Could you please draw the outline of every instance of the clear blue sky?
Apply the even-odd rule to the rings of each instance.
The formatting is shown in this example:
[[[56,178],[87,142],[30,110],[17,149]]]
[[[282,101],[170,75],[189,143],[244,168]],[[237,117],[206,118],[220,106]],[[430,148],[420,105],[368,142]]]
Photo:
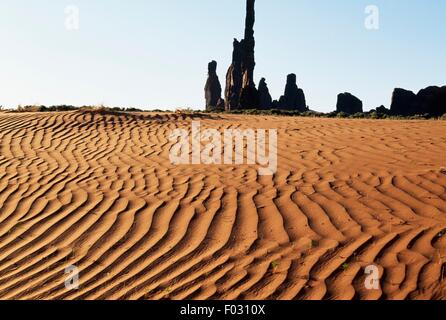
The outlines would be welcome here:
[[[223,87],[225,74],[230,62],[233,38],[243,36],[245,0],[70,0],[0,0],[0,105],[14,107],[19,104],[56,104],[128,106],[170,109],[181,107],[203,108],[203,89],[207,73],[207,63],[213,59],[219,61],[218,71]],[[305,90],[309,106],[314,110],[329,111],[334,109],[337,93],[348,91],[363,99],[366,109],[389,104],[393,88],[402,87],[416,91],[429,85],[446,85],[446,0],[257,0],[256,45],[256,81],[265,76],[274,99],[282,94],[287,74],[292,72],[298,75],[298,85]],[[80,30],[66,31],[64,8],[72,3],[80,8]],[[380,10],[380,30],[368,31],[364,26],[366,5],[377,5]]]

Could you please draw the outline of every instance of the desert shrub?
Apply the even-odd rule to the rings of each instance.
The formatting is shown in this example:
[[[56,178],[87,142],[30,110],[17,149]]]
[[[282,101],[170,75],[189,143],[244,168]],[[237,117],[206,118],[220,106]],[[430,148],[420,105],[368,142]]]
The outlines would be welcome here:
[[[105,112],[114,113],[133,112],[143,112],[142,110],[134,108],[130,108],[112,107],[108,107],[104,105],[99,105],[95,106],[83,106],[78,110],[85,111]]]
[[[78,109],[81,111],[92,111],[97,110],[97,108],[93,106],[83,106]]]
[[[121,113],[120,111],[114,110],[112,109],[114,108],[110,108],[103,105],[99,105],[97,106],[84,106],[78,109],[80,111],[86,113],[96,114],[107,115],[117,115]]]
[[[78,108],[82,111],[98,111],[113,112],[117,113],[118,112],[130,112],[128,113],[137,112],[145,112],[142,110],[137,108],[129,107],[131,108],[113,107],[108,107],[103,105],[100,105],[96,106],[83,106],[80,108]],[[158,111],[161,112],[163,111]]]
[[[144,111],[138,108],[130,107],[132,108],[126,108],[125,111],[128,112],[142,112]]]
[[[103,111],[116,112],[130,112],[128,113],[137,112],[143,112],[143,110],[136,108],[131,107],[131,108],[114,107],[110,107],[101,106],[97,107],[93,107],[96,109],[99,109]]]
[[[387,114],[375,111],[368,112],[370,113],[365,114],[365,117],[369,119],[391,119],[391,116]]]
[[[207,108],[208,109],[204,111],[206,112],[211,113],[221,113],[225,112],[225,109],[221,107],[217,106],[211,106]]]
[[[339,118],[349,118],[349,115],[347,113],[343,112],[338,112],[340,113],[337,113],[336,117]]]
[[[254,109],[247,109],[245,110],[240,110],[240,114],[251,115],[260,115],[264,113],[260,110]]]
[[[308,114],[301,113],[300,111],[294,110],[285,110],[277,109],[274,109],[270,110],[260,110],[261,114],[266,115],[288,116],[294,117],[297,116],[308,116]]]
[[[372,112],[369,114],[369,118],[372,119],[380,119],[379,114],[375,111],[376,112]]]
[[[302,113],[301,112],[300,116],[307,117],[313,117],[311,118],[317,117],[315,118],[325,117],[325,114],[312,111],[307,111]]]
[[[59,105],[57,106],[52,106],[48,107],[45,111],[50,112],[60,112],[73,111],[78,110],[78,108],[74,106],[68,105]]]
[[[17,108],[17,112],[43,112],[48,110],[47,107],[39,105],[29,105],[23,106],[19,105]]]
[[[426,114],[422,115],[415,115],[408,118],[411,120],[425,120],[430,118],[430,115],[429,114]]]
[[[266,115],[273,114],[270,111],[266,110],[250,109],[248,110],[246,110],[245,113],[249,115]]]
[[[351,118],[358,119],[362,119],[366,118],[366,115],[363,113],[356,113],[352,115]]]
[[[301,112],[294,110],[272,109],[261,110],[257,109],[236,110],[226,111],[218,111],[208,110],[204,113],[216,113],[250,115],[261,115],[266,116],[270,115],[277,116],[288,116],[292,117],[297,116],[301,117],[326,118],[339,118],[362,119],[379,119],[402,120],[420,120],[433,118],[431,115],[427,114],[415,116],[404,116],[391,114],[389,110],[384,107],[382,107],[366,112],[358,113],[351,115],[341,112],[334,111],[329,113],[323,113],[312,111]],[[439,118],[440,119],[446,120],[446,114]]]
[[[338,113],[335,111],[333,112],[331,112],[327,114],[325,114],[325,117],[330,118],[336,118]]]
[[[193,108],[187,107],[185,108],[177,108],[175,111],[175,113],[182,114],[192,114],[196,112],[192,109]]]
[[[398,115],[384,115],[384,118],[392,120],[407,120],[410,118],[402,116]]]
[[[232,110],[225,112],[230,114],[245,115],[260,115],[268,113],[270,114],[274,114],[274,111],[272,110],[266,110],[248,109],[234,109],[236,110]]]
[[[23,106],[19,105],[16,110],[12,111],[15,112],[58,112],[73,111],[78,110],[78,108],[73,106],[68,105],[64,105],[52,106],[48,107],[41,105],[29,105]]]
[[[272,109],[237,109],[228,111],[222,110],[207,110],[203,112],[210,113],[217,113],[221,114],[222,113],[238,115],[256,115],[271,116],[269,115],[276,116],[314,116],[318,113],[308,111],[307,113],[301,113],[298,111],[294,110]]]

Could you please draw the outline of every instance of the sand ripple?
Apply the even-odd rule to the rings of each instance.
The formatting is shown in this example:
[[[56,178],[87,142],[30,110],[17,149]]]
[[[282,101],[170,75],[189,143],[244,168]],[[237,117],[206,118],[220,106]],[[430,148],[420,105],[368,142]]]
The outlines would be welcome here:
[[[88,112],[42,114],[0,114],[0,299],[427,299],[446,298],[446,168],[446,121],[379,121],[237,116],[194,116],[167,114],[145,114],[125,115]],[[192,120],[200,120],[205,128],[278,128],[279,169],[274,178],[258,176],[256,168],[245,166],[172,166],[169,161],[169,132],[177,127],[188,128]],[[75,264],[81,270],[81,285],[78,291],[66,291],[64,268]],[[366,290],[364,268],[375,264],[381,272],[381,290]]]

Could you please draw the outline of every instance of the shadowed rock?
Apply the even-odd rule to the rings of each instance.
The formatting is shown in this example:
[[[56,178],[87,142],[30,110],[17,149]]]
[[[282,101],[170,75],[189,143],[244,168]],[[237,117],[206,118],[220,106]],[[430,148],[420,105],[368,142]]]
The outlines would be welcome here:
[[[414,92],[398,88],[394,90],[392,98],[391,112],[395,115],[411,116],[428,114],[432,116],[440,116],[446,113],[446,86],[440,87],[436,86],[432,86],[421,90],[416,95]]]
[[[418,112],[422,112],[422,115],[426,113],[435,116],[440,116],[446,113],[446,86],[440,87],[436,86],[432,86],[427,88],[423,89],[417,94],[418,100],[420,104]]]
[[[419,107],[419,103],[418,98],[414,92],[400,88],[396,88],[393,93],[392,97],[391,110],[392,114],[399,115],[407,116],[416,114]]]
[[[216,71],[217,69],[217,61],[213,61],[208,64],[208,78],[205,87],[206,110],[213,110],[217,109],[224,108],[224,104],[221,98],[222,88]]]
[[[358,113],[363,113],[363,102],[359,99],[353,95],[349,93],[343,93],[338,95],[337,106],[337,112],[344,112],[344,113],[352,115]]]
[[[242,67],[242,61],[243,51],[242,47],[240,43],[237,39],[234,39],[233,46],[233,52],[232,63],[229,68],[226,77],[225,102],[225,106],[228,111],[240,108],[239,107],[240,98],[242,87],[243,78]]]
[[[242,88],[255,87],[254,79],[255,57],[255,40],[254,35],[255,13],[255,0],[247,0],[246,12],[245,29],[244,39],[242,41],[242,45],[244,53],[242,61],[243,81]]]
[[[259,107],[262,109],[268,109],[272,107],[272,98],[269,92],[269,90],[267,86],[265,78],[261,78],[258,88],[259,103]]]
[[[390,110],[388,109],[383,105],[382,105],[376,109],[376,112],[381,114],[385,114],[389,115],[390,114]]]
[[[255,13],[255,0],[247,0],[246,12],[245,30],[244,39],[240,41],[234,40],[233,59],[226,76],[225,103],[226,110],[241,109],[258,108],[259,102],[258,92],[255,86],[254,79],[255,57],[255,40],[254,35]]]
[[[242,92],[240,98],[240,109],[246,110],[247,109],[258,109],[259,107],[259,96],[258,91],[255,86],[248,86],[244,88],[243,87]]]
[[[302,89],[298,88],[297,83],[297,78],[295,74],[291,74],[287,76],[287,82],[284,95],[282,96],[276,104],[277,109],[281,109],[290,110],[303,112],[308,111],[306,103],[305,95]]]

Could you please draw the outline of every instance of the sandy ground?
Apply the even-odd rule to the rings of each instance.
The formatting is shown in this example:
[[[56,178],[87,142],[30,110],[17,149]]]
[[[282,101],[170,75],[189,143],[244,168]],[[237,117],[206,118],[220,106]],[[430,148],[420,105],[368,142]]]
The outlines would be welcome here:
[[[120,115],[75,112],[43,114],[0,114],[0,299],[435,299],[446,298],[446,139],[446,121],[386,121],[321,119],[250,116],[192,116],[173,114],[153,114]],[[199,120],[205,128],[278,128],[279,169],[274,177],[260,177],[253,166],[173,166],[169,160],[169,132],[176,128],[189,128],[192,120]],[[71,264],[80,269],[80,286],[78,290],[67,290],[65,268]],[[373,264],[379,268],[380,290],[367,290],[365,268]]]

